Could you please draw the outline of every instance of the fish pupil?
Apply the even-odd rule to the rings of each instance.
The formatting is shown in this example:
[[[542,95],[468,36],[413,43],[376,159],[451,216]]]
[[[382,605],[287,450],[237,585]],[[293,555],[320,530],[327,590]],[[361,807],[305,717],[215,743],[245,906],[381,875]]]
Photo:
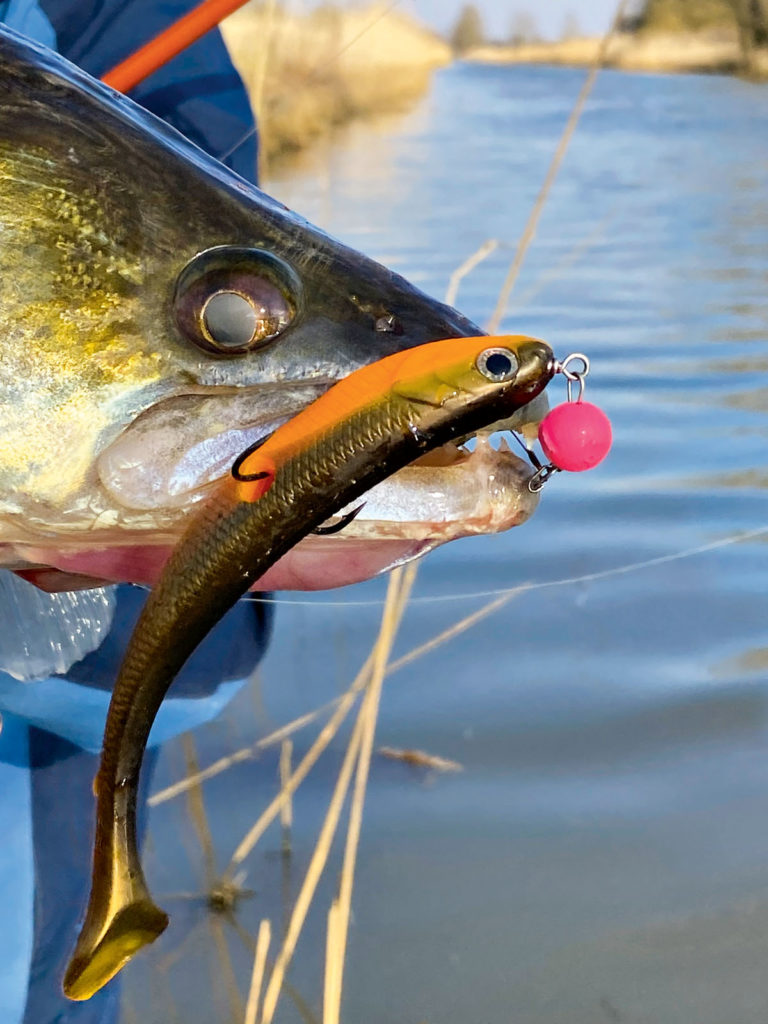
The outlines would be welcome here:
[[[203,310],[203,323],[210,338],[220,346],[238,348],[249,345],[257,331],[259,317],[253,304],[245,296],[233,291],[220,291],[210,297]]]

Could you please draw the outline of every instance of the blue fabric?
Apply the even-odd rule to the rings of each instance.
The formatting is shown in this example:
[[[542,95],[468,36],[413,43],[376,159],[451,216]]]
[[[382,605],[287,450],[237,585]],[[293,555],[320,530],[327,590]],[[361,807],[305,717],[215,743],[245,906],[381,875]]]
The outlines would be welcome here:
[[[117,1019],[119,986],[115,982],[85,1003],[70,1003],[61,994],[60,981],[85,903],[89,878],[93,780],[111,683],[144,596],[135,588],[121,587],[112,632],[101,647],[61,677],[23,684],[0,672],[0,907],[0,1024],[112,1024]],[[246,179],[255,180],[258,154],[255,133],[238,145],[254,124],[244,88],[232,66],[218,30],[211,32],[136,89],[132,97],[166,120],[216,157],[237,146],[226,162]],[[99,76],[192,7],[191,0],[0,0],[0,21],[60,52],[93,74]],[[271,616],[270,606],[241,602],[213,631],[182,671],[160,713],[151,740],[156,744],[215,716],[255,667],[269,639]],[[146,787],[153,758],[149,752],[141,778]]]
[[[118,587],[117,608],[111,632],[101,647],[74,666],[68,675],[24,684],[0,672],[0,837],[0,906],[0,1024],[114,1024],[118,1011],[119,981],[112,983],[86,1003],[69,1003],[61,993],[61,979],[87,898],[93,809],[92,786],[109,698],[108,684],[114,680],[125,643],[146,596],[137,587]],[[242,686],[260,658],[270,637],[271,606],[241,601],[204,640],[181,671],[159,713],[149,741],[154,745],[213,718]],[[150,750],[145,759],[141,782],[147,787],[153,758]]]
[[[224,162],[244,178],[254,181],[257,171],[257,140],[255,132],[239,145],[254,124],[248,97],[239,76],[233,67],[219,30],[213,29],[129,93],[133,99],[174,126],[203,149],[218,158],[237,146]],[[198,0],[40,0],[55,30],[60,53],[96,77],[100,77],[195,6]]]
[[[17,31],[50,48],[56,48],[56,36],[53,28],[48,18],[39,5],[36,0],[0,0],[0,22],[4,22]]]
[[[2,907],[2,924],[0,928],[0,1021],[15,1024],[22,1019],[27,996],[27,981],[32,953],[34,909],[33,851],[31,825],[31,774],[28,768],[28,730],[26,724],[4,714],[0,736],[0,757],[7,762],[0,765],[0,901]]]
[[[147,595],[141,589],[125,585],[117,588],[117,606],[109,634],[99,648],[74,665],[65,677],[54,676],[44,680],[22,683],[0,671],[0,712],[9,712],[40,728],[53,732],[88,751],[99,752],[111,688],[118,671],[127,639],[131,633]],[[245,682],[263,653],[269,638],[271,621],[270,606],[253,602],[240,602],[206,637],[181,670],[160,710],[150,738],[150,744],[159,744],[216,716]]]
[[[53,677],[27,685],[22,685],[0,672],[0,707],[39,728],[53,732],[85,750],[96,753],[100,751],[104,724],[110,697],[108,692],[72,683],[66,679]],[[195,728],[216,717],[243,685],[247,676],[235,680],[220,682],[212,694],[205,698],[191,699],[165,699],[150,736],[150,746],[159,745],[181,733]]]
[[[100,648],[73,667],[68,675],[24,684],[0,672],[0,837],[0,906],[0,1024],[114,1024],[118,1015],[119,981],[114,981],[86,1003],[69,1003],[61,993],[61,980],[87,897],[93,810],[92,786],[109,698],[108,684],[114,680],[124,646],[146,595],[136,587],[118,587],[117,609],[110,634]],[[269,639],[272,606],[241,601],[204,640],[181,671],[158,715],[150,740],[154,745],[213,718],[242,686],[260,658]],[[146,755],[142,781],[145,787],[151,775],[152,751]]]

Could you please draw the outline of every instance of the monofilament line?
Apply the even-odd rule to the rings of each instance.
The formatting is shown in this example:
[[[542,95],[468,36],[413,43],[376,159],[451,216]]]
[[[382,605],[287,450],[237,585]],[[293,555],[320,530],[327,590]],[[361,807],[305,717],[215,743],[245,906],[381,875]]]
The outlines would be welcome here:
[[[530,245],[534,239],[541,214],[583,110],[599,71],[604,64],[610,42],[623,16],[627,0],[620,1],[609,28],[602,38],[593,63],[583,84],[562,134],[543,183],[525,226],[513,260],[501,289],[494,312],[487,325],[489,334],[497,334],[506,311],[509,300]]]
[[[694,557],[733,545],[768,535],[768,524],[757,528],[736,533],[699,545],[643,560],[626,563],[605,569],[570,577],[520,583],[512,587],[490,589],[478,591],[456,591],[445,594],[416,596],[411,598],[410,604],[429,604],[487,598],[548,588],[564,587],[598,581]],[[382,605],[382,599],[357,600],[353,601],[333,600],[281,599],[260,597],[253,597],[244,599],[268,603],[303,606],[308,605],[318,605],[334,607],[375,607]]]

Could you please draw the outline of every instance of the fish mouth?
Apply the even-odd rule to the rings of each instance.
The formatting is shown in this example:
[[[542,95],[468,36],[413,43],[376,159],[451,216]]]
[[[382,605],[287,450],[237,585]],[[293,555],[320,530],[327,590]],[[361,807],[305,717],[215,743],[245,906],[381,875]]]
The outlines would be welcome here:
[[[0,314],[4,338],[2,374],[6,415],[0,424],[0,567],[18,570],[51,589],[71,589],[104,581],[154,582],[189,516],[231,466],[234,457],[345,375],[374,360],[435,340],[478,336],[479,328],[383,266],[348,248],[230,173],[171,129],[51,54],[0,28],[0,77],[5,91],[0,111],[3,158],[9,167],[0,190],[0,277],[4,286]],[[262,581],[261,586],[315,588],[362,580],[458,535],[503,527],[475,525],[471,512],[444,518],[408,498],[413,508],[392,521],[359,517],[369,534],[307,539]],[[281,328],[267,337],[254,332],[245,347],[212,336],[205,315],[211,295],[239,289],[246,278],[255,305]],[[445,503],[457,509],[462,488],[446,466],[442,483],[427,466]],[[515,505],[509,522],[522,518]]]
[[[190,511],[211,492],[243,450],[270,433],[328,387],[328,382],[315,381],[259,389],[259,416],[248,419],[254,396],[203,392],[173,397],[140,414],[100,455],[95,464],[99,498],[106,509],[92,517],[89,530],[76,522],[63,523],[34,536],[29,533],[12,545],[16,571],[45,591],[70,590],[117,582],[153,585],[183,530]],[[530,436],[547,409],[543,394],[507,421],[489,427],[468,443],[450,443],[432,451],[379,484],[326,524],[332,526],[361,505],[360,511],[338,534],[309,536],[275,564],[255,586],[262,590],[326,590],[362,581],[422,555],[447,541],[467,536],[500,532],[522,524],[533,514],[539,499],[527,486],[534,471],[530,463],[514,454],[500,429],[515,428]],[[53,542],[47,542],[45,533],[56,533]],[[34,528],[27,518],[25,530]]]

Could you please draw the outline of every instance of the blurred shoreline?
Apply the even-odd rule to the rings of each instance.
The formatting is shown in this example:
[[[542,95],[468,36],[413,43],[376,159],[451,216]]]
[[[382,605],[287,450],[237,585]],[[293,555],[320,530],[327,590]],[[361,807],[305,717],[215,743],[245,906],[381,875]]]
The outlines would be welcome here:
[[[352,119],[406,110],[427,91],[433,70],[449,64],[454,57],[448,44],[418,22],[380,2],[355,10],[326,6],[301,14],[291,13],[270,0],[255,5],[250,4],[222,22],[222,31],[230,54],[247,87],[259,126],[262,163],[270,165],[300,152]]]
[[[743,67],[743,57],[736,31],[722,28],[693,32],[618,33],[609,43],[605,64],[618,70],[670,73],[735,73]],[[533,63],[578,66],[589,66],[594,62],[601,40],[597,37],[579,37],[553,42],[532,42],[513,46],[492,44],[475,47],[463,54],[463,59],[478,63]],[[753,72],[762,77],[768,77],[768,50],[754,52]]]
[[[297,14],[285,8],[276,0],[262,0],[247,5],[221,23],[223,34],[233,60],[246,85],[259,126],[261,175],[297,156],[351,121],[406,111],[427,92],[433,71],[458,59],[449,44],[420,23],[381,0],[362,8],[343,8],[329,4]],[[736,28],[720,25],[697,30],[621,32],[612,37],[604,65],[628,72],[741,74],[745,60]],[[530,42],[513,45],[486,44],[463,51],[459,58],[473,63],[592,66],[601,43],[600,37],[573,37],[554,42]],[[768,79],[768,48],[751,53],[750,72],[755,77]]]

